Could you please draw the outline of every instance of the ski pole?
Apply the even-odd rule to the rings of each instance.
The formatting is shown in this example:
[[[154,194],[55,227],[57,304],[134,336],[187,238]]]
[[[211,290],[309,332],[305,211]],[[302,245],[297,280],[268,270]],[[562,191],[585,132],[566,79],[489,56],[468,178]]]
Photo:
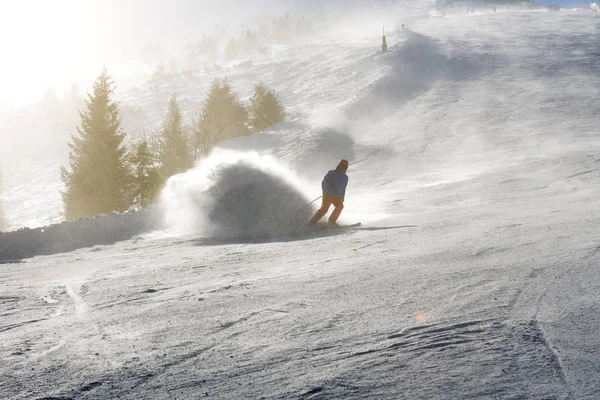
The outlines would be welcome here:
[[[309,205],[322,198],[322,196],[320,196],[316,198],[310,202],[304,205],[303,207],[305,207]]]
[[[380,151],[382,149],[377,149],[372,152],[368,154],[364,157],[363,158],[353,162],[348,165],[355,165],[362,162],[366,161],[369,158],[374,154]]]

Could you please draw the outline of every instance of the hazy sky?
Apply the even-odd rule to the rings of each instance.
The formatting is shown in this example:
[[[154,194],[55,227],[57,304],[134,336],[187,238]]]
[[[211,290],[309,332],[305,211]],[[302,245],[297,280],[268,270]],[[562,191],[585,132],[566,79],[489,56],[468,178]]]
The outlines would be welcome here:
[[[99,1],[54,0],[48,1],[17,0],[1,2],[0,15],[0,47],[4,51],[0,74],[0,85],[3,89],[0,100],[4,105],[26,101],[38,95],[52,82],[77,81],[79,70],[87,68],[95,62],[102,66],[102,61],[108,49],[105,40],[101,39],[100,31],[113,31],[116,21],[106,17],[111,14],[114,2],[106,2],[108,6],[104,8],[98,7]]]
[[[149,42],[182,44],[210,30],[216,24],[225,25],[238,23],[242,19],[250,21],[262,14],[279,15],[287,10],[296,11],[300,8],[306,9],[324,7],[328,0],[305,0],[301,1],[281,0],[99,0],[1,0],[0,5],[0,48],[3,52],[0,67],[0,109],[36,100],[51,85],[60,92],[68,87],[73,82],[89,82],[106,66],[114,72],[116,64],[134,60],[143,44]],[[349,4],[366,0],[348,0]]]

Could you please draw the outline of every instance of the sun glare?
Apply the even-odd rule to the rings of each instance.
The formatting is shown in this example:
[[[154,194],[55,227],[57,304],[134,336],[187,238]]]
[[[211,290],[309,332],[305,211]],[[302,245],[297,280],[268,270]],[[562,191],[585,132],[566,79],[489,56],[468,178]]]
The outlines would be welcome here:
[[[3,61],[0,66],[0,86],[3,90],[0,96],[0,102],[5,106],[13,106],[36,100],[50,85],[59,90],[69,84],[85,62],[85,44],[95,39],[90,13],[93,9],[91,2],[71,0],[36,1],[28,0],[2,3],[0,22],[0,47],[3,52]]]

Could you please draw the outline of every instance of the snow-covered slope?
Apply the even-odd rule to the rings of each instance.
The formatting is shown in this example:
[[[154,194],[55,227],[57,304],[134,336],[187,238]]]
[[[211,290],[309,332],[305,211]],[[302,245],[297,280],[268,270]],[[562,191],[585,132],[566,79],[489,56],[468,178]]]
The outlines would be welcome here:
[[[319,196],[319,177],[343,156],[352,160],[344,221],[363,221],[361,229],[313,233],[299,232],[258,240],[243,234],[215,236],[201,220],[189,234],[173,229],[135,236],[132,240],[27,259],[0,267],[2,318],[0,322],[0,390],[7,398],[399,398],[594,399],[600,397],[600,346],[599,233],[600,185],[599,18],[588,12],[551,13],[505,12],[417,20],[402,39],[399,31],[390,35],[393,45],[387,55],[377,56],[370,42],[351,40],[282,48],[277,56],[239,71],[231,80],[246,96],[257,78],[267,79],[292,107],[293,121],[225,145],[231,152],[216,152],[205,165],[173,179],[165,194],[166,214],[184,210],[178,198],[202,216],[226,199],[226,213],[251,204],[247,211],[255,215]],[[228,198],[220,188],[257,178],[264,192],[239,192]],[[235,220],[252,221],[241,214],[216,226],[230,233]],[[283,203],[246,200],[268,199],[273,192]],[[266,153],[275,158],[267,167],[261,161]]]

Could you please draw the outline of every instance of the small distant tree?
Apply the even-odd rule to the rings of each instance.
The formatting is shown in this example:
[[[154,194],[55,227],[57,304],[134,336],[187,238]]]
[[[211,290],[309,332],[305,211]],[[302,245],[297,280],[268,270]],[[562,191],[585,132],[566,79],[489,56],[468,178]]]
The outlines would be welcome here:
[[[193,166],[193,160],[190,154],[187,137],[184,128],[183,120],[176,94],[173,94],[169,101],[169,106],[167,114],[163,123],[163,128],[161,134],[161,146],[159,158],[162,166],[162,176],[166,179],[174,175],[185,171]]]
[[[246,51],[252,52],[257,51],[261,51],[262,47],[259,41],[258,37],[257,32],[250,30],[246,30],[241,41],[243,49]]]
[[[223,80],[220,86],[220,90],[217,92],[219,96],[214,100],[218,100],[214,104],[210,105],[211,99],[210,93],[207,102],[209,109],[213,106],[218,110],[217,114],[221,116],[225,121],[226,130],[225,131],[225,139],[227,140],[246,135],[249,133],[248,122],[248,110],[240,101],[227,80]]]
[[[131,155],[130,159],[133,169],[133,183],[132,187],[133,197],[133,204],[140,207],[144,208],[154,203],[158,195],[162,182],[160,171],[157,158],[152,152],[147,138],[145,138],[136,144]]]
[[[250,115],[250,124],[253,131],[258,132],[263,130],[283,120],[285,116],[283,107],[276,93],[270,89],[263,83],[259,83],[255,88],[254,94],[250,101],[249,111]]]
[[[239,53],[240,52],[241,44],[234,38],[232,38],[227,44],[224,51],[224,55],[226,59],[232,59],[236,57]]]
[[[202,111],[198,112],[193,118],[190,125],[190,133],[194,159],[207,155],[216,144],[225,140],[226,122],[224,118],[220,118],[214,104],[209,104],[204,107]]]
[[[198,52],[198,54],[204,58],[208,58],[208,59],[212,60],[216,58],[218,53],[218,46],[217,39],[213,36],[209,35],[205,35],[202,39],[194,45],[194,50]]]
[[[262,22],[259,26],[257,33],[258,38],[262,41],[264,42],[269,40],[271,36],[271,27],[268,22]]]
[[[276,41],[282,43],[287,41],[291,38],[293,31],[291,16],[288,14],[283,15],[274,19],[272,32],[274,37]]]
[[[75,120],[78,116],[78,110],[85,108],[85,98],[81,93],[79,87],[76,83],[71,83],[69,91],[65,94],[64,103],[64,107],[66,112],[68,116],[68,121]]]
[[[313,24],[309,19],[304,16],[299,16],[297,19],[295,27],[295,33],[299,35],[303,35],[311,33],[314,29],[314,25]]]
[[[192,146],[196,157],[203,154],[207,154],[213,146],[221,142],[248,134],[248,113],[245,107],[237,98],[228,82],[216,80],[212,84],[209,93],[202,109],[195,117],[192,121],[191,128],[191,132]]]
[[[152,75],[151,80],[153,82],[160,82],[168,79],[169,76],[165,70],[165,69],[164,65],[160,64],[156,67],[156,68]]]
[[[94,83],[92,94],[88,94],[84,111],[80,111],[81,126],[77,128],[77,134],[72,136],[72,141],[69,145],[70,149],[70,169],[61,166],[61,179],[65,185],[65,190],[62,194],[65,211],[65,219],[69,221],[85,217],[91,217],[116,211],[121,213],[131,205],[131,194],[130,189],[131,179],[125,157],[126,150],[123,144],[124,135],[121,131],[121,123],[118,104],[111,99],[114,90],[112,81],[105,69]]]

